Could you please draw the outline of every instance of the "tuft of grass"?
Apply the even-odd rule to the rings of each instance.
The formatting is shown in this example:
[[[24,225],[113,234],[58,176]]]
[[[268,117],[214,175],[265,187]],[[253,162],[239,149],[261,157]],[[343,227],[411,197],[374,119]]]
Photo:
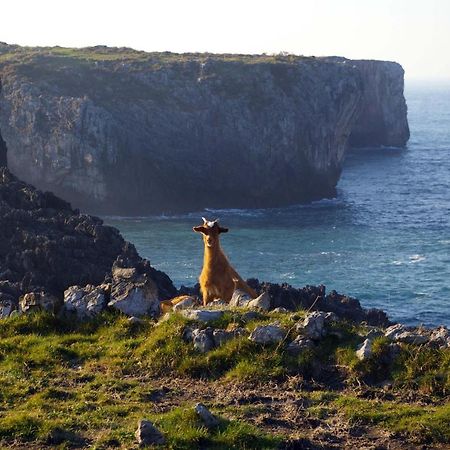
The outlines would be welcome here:
[[[393,377],[397,385],[403,388],[417,390],[427,395],[442,396],[446,396],[450,395],[450,351],[447,349],[435,349],[422,346],[418,352],[417,346],[405,345],[397,358],[393,371]]]
[[[277,448],[281,442],[280,438],[263,433],[254,427],[236,420],[231,421],[221,418],[219,426],[215,429],[210,430],[205,427],[196,414],[192,407],[180,407],[161,415],[151,417],[155,424],[167,435],[168,439],[169,448],[184,449],[200,448],[223,449],[227,448],[244,449],[268,449]]]

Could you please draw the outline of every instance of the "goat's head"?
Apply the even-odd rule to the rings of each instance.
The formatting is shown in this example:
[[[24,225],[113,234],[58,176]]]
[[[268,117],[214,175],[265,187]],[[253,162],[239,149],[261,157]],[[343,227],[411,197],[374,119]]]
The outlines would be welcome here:
[[[193,231],[196,232],[202,233],[204,242],[207,247],[211,248],[217,245],[219,241],[219,234],[228,232],[228,228],[221,227],[218,223],[218,219],[213,221],[209,221],[202,217],[203,221],[203,225],[193,227]]]

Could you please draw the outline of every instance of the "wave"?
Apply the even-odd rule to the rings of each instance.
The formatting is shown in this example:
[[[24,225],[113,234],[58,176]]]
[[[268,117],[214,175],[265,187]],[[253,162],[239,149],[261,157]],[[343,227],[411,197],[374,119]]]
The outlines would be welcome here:
[[[414,254],[409,257],[410,263],[415,263],[420,262],[426,260],[426,257],[424,255]]]

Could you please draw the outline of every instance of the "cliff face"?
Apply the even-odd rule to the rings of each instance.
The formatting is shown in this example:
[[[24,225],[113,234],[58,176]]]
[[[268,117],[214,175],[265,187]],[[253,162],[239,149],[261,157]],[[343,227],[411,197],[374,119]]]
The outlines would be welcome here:
[[[41,188],[50,189],[79,206],[98,212],[129,214],[200,209],[204,207],[254,207],[277,206],[331,196],[339,177],[344,153],[350,137],[352,143],[367,145],[405,145],[407,138],[406,107],[402,92],[403,74],[401,67],[394,63],[351,61],[336,58],[270,57],[264,56],[151,54],[124,49],[97,48],[76,50],[58,48],[25,50],[19,47],[3,46],[0,50],[0,132],[8,148],[8,164],[13,172]]]
[[[358,147],[379,146],[403,147],[410,137],[407,117],[407,109],[403,94],[404,86],[404,72],[401,66],[395,63],[376,61],[352,61],[362,74],[364,85],[360,112],[352,130],[349,141],[350,146]]]

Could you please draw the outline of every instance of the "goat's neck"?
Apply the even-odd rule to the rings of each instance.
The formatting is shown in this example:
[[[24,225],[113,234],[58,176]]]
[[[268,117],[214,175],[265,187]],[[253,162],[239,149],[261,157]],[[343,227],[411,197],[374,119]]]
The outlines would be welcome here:
[[[213,266],[216,262],[226,260],[226,258],[222,251],[219,241],[215,246],[211,247],[208,247],[205,243],[204,250],[204,267],[209,267]]]

